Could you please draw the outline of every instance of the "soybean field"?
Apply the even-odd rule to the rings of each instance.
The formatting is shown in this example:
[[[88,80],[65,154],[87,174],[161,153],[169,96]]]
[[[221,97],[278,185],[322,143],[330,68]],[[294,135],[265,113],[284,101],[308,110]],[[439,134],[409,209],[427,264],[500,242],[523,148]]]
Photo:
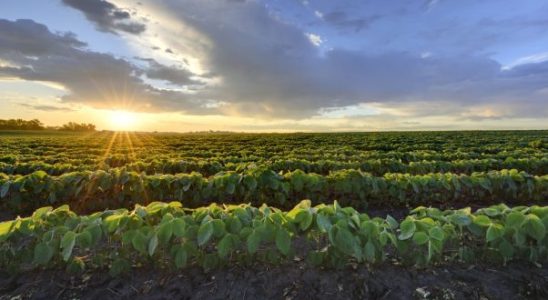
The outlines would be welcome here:
[[[85,286],[81,274],[86,274],[107,297],[110,283],[101,281],[103,270],[113,279],[131,275],[133,281],[153,281],[151,289],[176,285],[173,278],[161,283],[148,277],[151,269],[156,274],[179,274],[184,277],[188,296],[209,291],[201,285],[208,282],[228,298],[255,297],[291,298],[333,293],[339,298],[397,298],[411,296],[422,298],[493,298],[521,296],[542,297],[547,294],[548,270],[544,266],[548,260],[548,131],[529,131],[402,132],[253,134],[249,133],[173,133],[101,132],[75,133],[39,131],[35,132],[4,131],[0,136],[0,268],[10,274],[28,274],[33,271],[59,276],[65,284],[69,275],[80,274],[79,284]],[[122,284],[110,297],[130,297],[136,288],[143,295],[151,291]],[[481,286],[473,276],[494,278],[500,282],[508,282],[505,287]],[[250,282],[256,282],[249,292],[226,286],[226,281],[242,285]],[[519,277],[515,281],[488,272],[494,268]],[[74,287],[54,290],[66,296],[84,291]],[[290,279],[311,287],[285,290]],[[412,284],[399,282],[413,271],[425,275],[412,278]],[[33,284],[30,280],[18,285],[20,294]],[[345,279],[350,270],[361,279]],[[38,285],[36,289],[49,294],[44,286]],[[360,285],[360,280],[377,284]],[[374,269],[383,271],[375,278]]]

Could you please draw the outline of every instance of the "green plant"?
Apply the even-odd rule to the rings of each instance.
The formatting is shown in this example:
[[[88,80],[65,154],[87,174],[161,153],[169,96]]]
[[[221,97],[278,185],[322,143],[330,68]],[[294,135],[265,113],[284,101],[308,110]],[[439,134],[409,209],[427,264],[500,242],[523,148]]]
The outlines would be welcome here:
[[[341,267],[350,262],[363,263],[379,263],[388,257],[415,264],[424,265],[446,261],[484,259],[506,262],[516,258],[542,262],[548,259],[547,247],[548,207],[530,206],[510,208],[502,204],[481,209],[474,213],[467,209],[441,211],[433,208],[417,207],[400,224],[393,217],[373,218],[350,207],[342,207],[338,204],[312,206],[308,199],[286,212],[264,205],[258,208],[247,205],[231,205],[221,207],[215,204],[197,209],[186,209],[178,202],[165,203],[154,202],[146,206],[137,205],[134,210],[119,209],[78,216],[66,206],[56,208],[46,207],[36,210],[32,216],[0,223],[0,267],[15,270],[23,268],[64,266],[73,271],[85,268],[109,268],[114,276],[134,266],[153,264],[161,268],[197,265],[209,269],[228,264],[258,262],[275,264],[301,257],[315,265]]]

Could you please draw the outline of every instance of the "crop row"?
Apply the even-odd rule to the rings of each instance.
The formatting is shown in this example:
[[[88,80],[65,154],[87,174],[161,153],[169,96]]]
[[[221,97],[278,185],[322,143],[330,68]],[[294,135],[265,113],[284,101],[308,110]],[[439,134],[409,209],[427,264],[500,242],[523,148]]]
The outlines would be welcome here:
[[[421,265],[451,261],[473,262],[478,260],[504,263],[513,259],[524,259],[536,262],[548,261],[548,207],[524,206],[510,208],[503,204],[484,208],[472,213],[470,208],[443,211],[434,208],[418,207],[400,222],[390,216],[373,218],[350,207],[342,207],[337,203],[312,207],[310,200],[304,200],[288,212],[264,205],[258,208],[247,205],[218,206],[214,204],[200,209],[184,209],[179,202],[164,203],[154,202],[145,207],[137,205],[131,212],[125,209],[110,210],[86,215],[77,215],[65,205],[58,208],[46,207],[36,210],[31,217],[0,223],[0,269],[19,271],[43,266],[52,268],[64,266],[70,271],[81,271],[87,268],[109,268],[112,276],[128,271],[134,266],[149,265],[159,268],[180,268],[197,264],[206,270],[230,264],[249,264],[255,262],[274,264],[303,259],[314,266],[343,267],[349,263],[378,263],[388,259]]]
[[[267,168],[276,172],[302,170],[308,173],[328,174],[332,171],[348,169],[354,169],[370,173],[376,176],[381,176],[386,173],[398,173],[421,174],[444,172],[460,173],[485,172],[493,170],[515,169],[535,175],[543,175],[548,173],[548,158],[515,159],[511,158],[505,160],[491,159],[481,159],[446,161],[423,161],[406,163],[392,159],[356,161],[345,161],[323,160],[313,161],[288,159],[273,161],[264,161],[240,163],[224,162],[216,160],[163,160],[141,161],[120,165],[127,171],[144,172],[148,174],[171,174],[197,172],[205,176],[210,176],[222,171],[241,171],[251,166]],[[92,164],[85,164],[81,161],[72,163],[61,163],[51,164],[38,161],[26,163],[0,163],[0,173],[26,175],[38,171],[43,171],[51,175],[59,175],[70,172],[89,170],[107,170],[112,167],[108,163],[99,161]]]
[[[108,144],[102,148],[90,149],[84,147],[78,148],[68,145],[63,148],[45,151],[45,149],[24,151],[18,148],[8,149],[0,149],[0,162],[15,164],[35,161],[39,158],[42,162],[53,163],[72,163],[85,162],[89,164],[103,162],[113,167],[118,167],[132,163],[143,161],[148,163],[154,160],[190,160],[194,159],[209,160],[215,160],[224,164],[229,163],[238,163],[255,162],[267,160],[273,161],[282,160],[305,160],[313,162],[322,160],[343,161],[360,161],[381,159],[396,160],[405,163],[425,161],[443,161],[448,162],[458,160],[491,159],[500,160],[534,158],[539,159],[546,158],[546,153],[538,149],[514,149],[491,153],[487,152],[476,152],[470,149],[462,149],[443,151],[417,150],[408,152],[398,151],[346,151],[342,149],[330,150],[321,147],[296,149],[292,149],[288,146],[283,150],[249,148],[239,151],[209,148],[181,152],[173,149],[161,147],[155,148],[131,148],[127,146],[120,149],[108,148]]]
[[[496,199],[524,203],[531,201],[548,199],[548,175],[536,176],[514,170],[504,170],[469,174],[435,173],[423,175],[388,173],[380,177],[355,170],[347,170],[335,171],[325,176],[298,170],[282,174],[264,168],[254,168],[239,173],[233,172],[222,172],[207,178],[198,173],[150,175],[117,169],[69,173],[58,176],[50,176],[42,171],[23,176],[9,176],[0,174],[0,198],[2,206],[16,212],[30,211],[38,207],[54,203],[71,203],[76,209],[91,210],[118,207],[130,207],[137,203],[147,203],[153,200],[169,201],[174,200],[182,201],[187,207],[200,207],[216,201],[227,203],[249,202],[255,205],[265,204],[288,208],[295,204],[292,199],[311,199],[316,203],[338,199],[341,203],[360,209],[365,209],[368,205],[379,206],[452,205],[460,202],[493,203]]]

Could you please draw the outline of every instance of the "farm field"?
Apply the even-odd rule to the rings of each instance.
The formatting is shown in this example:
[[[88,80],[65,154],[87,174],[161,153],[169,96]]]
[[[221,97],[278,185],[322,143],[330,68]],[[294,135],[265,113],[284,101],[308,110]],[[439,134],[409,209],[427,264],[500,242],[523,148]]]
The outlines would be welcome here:
[[[548,299],[548,43],[547,0],[510,1],[216,0],[2,0],[0,8],[0,300],[39,299],[287,299],[443,299]]]
[[[364,133],[302,133],[280,134],[220,133],[171,134],[167,133],[97,132],[82,133],[0,131],[0,270],[0,290],[7,295],[117,298],[124,297],[170,297],[307,298],[406,298],[473,299],[490,298],[548,298],[548,131],[394,132]]]

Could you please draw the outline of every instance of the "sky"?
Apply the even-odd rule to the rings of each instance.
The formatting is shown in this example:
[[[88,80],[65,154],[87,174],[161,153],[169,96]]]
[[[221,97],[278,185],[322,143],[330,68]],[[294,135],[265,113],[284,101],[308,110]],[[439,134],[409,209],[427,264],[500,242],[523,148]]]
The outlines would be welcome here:
[[[36,118],[49,125],[60,125],[69,121],[95,123],[99,129],[150,131],[199,131],[210,130],[263,132],[324,131],[449,130],[474,129],[548,129],[548,2],[544,0],[459,0],[338,0],[47,0],[2,0],[0,7],[0,119],[17,118],[29,119]]]

